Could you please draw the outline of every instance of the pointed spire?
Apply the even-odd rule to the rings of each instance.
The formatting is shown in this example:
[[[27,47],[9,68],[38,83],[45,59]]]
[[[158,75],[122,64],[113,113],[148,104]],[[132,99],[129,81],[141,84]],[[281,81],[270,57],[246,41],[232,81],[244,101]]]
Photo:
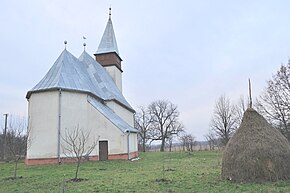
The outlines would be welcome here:
[[[115,35],[111,18],[111,6],[109,9],[109,18],[103,35],[97,51],[96,54],[98,54],[109,53],[114,52],[119,55],[119,52]]]

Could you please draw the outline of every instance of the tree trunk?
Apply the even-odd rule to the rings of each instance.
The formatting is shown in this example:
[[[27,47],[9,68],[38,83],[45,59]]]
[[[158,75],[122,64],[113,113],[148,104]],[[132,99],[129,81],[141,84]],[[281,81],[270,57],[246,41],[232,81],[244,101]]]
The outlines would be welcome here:
[[[160,150],[162,152],[164,152],[165,144],[165,139],[163,137],[162,140]]]
[[[145,140],[143,140],[142,143],[142,151],[145,152],[146,150],[145,151],[146,145]]]
[[[14,174],[13,178],[16,179],[17,174],[18,162],[20,158],[20,156],[18,159],[18,156],[15,160],[15,163]]]
[[[191,141],[190,146],[190,151],[193,152],[193,143]]]
[[[82,159],[78,159],[77,164],[75,176],[74,180],[75,178],[75,180],[78,179],[78,173],[81,160]]]

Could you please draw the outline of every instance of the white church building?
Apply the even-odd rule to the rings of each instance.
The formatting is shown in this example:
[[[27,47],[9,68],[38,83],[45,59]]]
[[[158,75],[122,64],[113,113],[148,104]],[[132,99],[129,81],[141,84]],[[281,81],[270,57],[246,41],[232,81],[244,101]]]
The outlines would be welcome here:
[[[89,144],[97,139],[98,141],[97,145],[87,158],[90,160],[131,159],[138,156],[137,131],[134,127],[134,110],[126,100],[122,93],[122,67],[116,40],[110,14],[105,30],[98,48],[93,59],[85,50],[78,59],[68,51],[64,49],[53,65],[44,77],[37,85],[27,92],[29,125],[30,132],[29,137],[29,143],[25,162],[27,165],[40,164],[50,164],[66,162],[68,159],[63,149],[64,142],[63,137],[66,132],[77,127],[90,132]]]

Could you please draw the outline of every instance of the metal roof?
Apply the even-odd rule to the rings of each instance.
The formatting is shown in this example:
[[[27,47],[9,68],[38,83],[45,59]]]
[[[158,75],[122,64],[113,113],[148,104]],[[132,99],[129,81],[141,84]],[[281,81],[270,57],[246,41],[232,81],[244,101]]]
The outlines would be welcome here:
[[[89,92],[95,94],[99,93],[97,89],[92,82],[87,73],[82,62],[81,62],[75,57],[65,49],[61,54],[53,65],[48,72],[40,82],[28,92],[26,97],[29,98],[32,92],[51,89],[56,88],[75,90]]]
[[[110,76],[102,66],[98,63],[88,54],[84,51],[80,57],[80,59],[78,59],[65,49],[61,54],[45,76],[37,85],[27,92],[26,98],[30,98],[31,93],[55,89],[72,90],[90,93],[95,96],[103,100],[113,100],[117,101],[126,107],[130,110],[134,112],[133,108],[130,105],[123,96],[115,84]]]
[[[101,113],[106,117],[116,126],[123,132],[129,131],[133,133],[137,133],[138,131],[138,130],[132,127],[115,113],[107,106],[98,101],[92,97],[89,97],[88,95],[88,102]]]
[[[85,51],[84,51],[80,57],[79,56],[79,60],[85,64],[87,72],[91,79],[95,87],[99,87],[103,92],[104,96],[102,98],[105,100],[116,100],[124,105],[129,108],[133,110],[133,109],[130,105],[126,100],[119,89],[118,88],[112,78],[104,68],[103,66],[102,66]]]
[[[95,54],[100,54],[105,53],[116,52],[119,56],[119,52],[115,35],[111,18],[110,16],[106,26],[105,30],[98,48]]]

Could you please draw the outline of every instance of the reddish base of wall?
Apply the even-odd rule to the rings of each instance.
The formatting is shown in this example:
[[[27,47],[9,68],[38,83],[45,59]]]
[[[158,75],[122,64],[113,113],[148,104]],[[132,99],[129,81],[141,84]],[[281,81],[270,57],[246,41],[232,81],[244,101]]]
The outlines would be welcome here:
[[[108,155],[108,160],[128,160],[129,158],[128,159],[128,154],[126,153],[124,154],[116,154]],[[132,159],[138,157],[139,154],[138,151],[136,152],[131,152],[130,155],[130,159]]]
[[[60,158],[60,160],[57,159],[59,158],[50,158],[32,159],[25,159],[25,164],[28,165],[34,165],[49,164],[53,164],[68,163],[72,163],[76,162],[76,160],[72,158],[68,158],[64,157],[65,158]],[[128,160],[128,154],[110,154],[112,155],[108,155],[108,160]],[[83,160],[84,161],[97,161],[99,160],[99,156],[97,155],[95,156],[91,156]],[[130,159],[132,159],[138,157],[139,154],[137,150],[136,152],[131,152],[130,155]]]

